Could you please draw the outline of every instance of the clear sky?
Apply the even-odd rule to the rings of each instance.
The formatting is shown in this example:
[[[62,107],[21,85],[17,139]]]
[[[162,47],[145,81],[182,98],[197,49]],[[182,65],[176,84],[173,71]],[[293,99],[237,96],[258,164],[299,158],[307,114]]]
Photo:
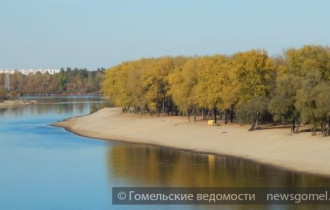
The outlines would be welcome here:
[[[195,0],[28,0],[2,0],[0,6],[0,68],[46,68],[75,67],[93,69],[99,67],[110,67],[127,60],[137,59],[143,57],[156,57],[166,55],[192,55],[229,54],[254,48],[267,50],[271,56],[280,54],[289,47],[300,47],[306,44],[313,44],[330,45],[330,0]]]

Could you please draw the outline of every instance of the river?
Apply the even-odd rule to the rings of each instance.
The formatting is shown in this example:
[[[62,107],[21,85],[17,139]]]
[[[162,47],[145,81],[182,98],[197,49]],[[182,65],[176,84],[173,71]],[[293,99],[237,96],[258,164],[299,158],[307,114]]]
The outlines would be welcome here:
[[[99,96],[71,96],[69,97],[36,97],[37,104],[9,108],[0,110],[0,209],[10,210],[15,209],[80,209],[133,209],[192,209],[217,208],[224,207],[234,209],[246,209],[247,206],[112,206],[111,187],[173,187],[314,187],[330,186],[330,179],[321,176],[297,173],[279,169],[236,158],[194,153],[159,147],[98,140],[83,137],[72,134],[61,128],[53,127],[49,124],[71,117],[88,114],[93,107],[104,103]],[[293,206],[249,206],[250,210],[267,207],[273,209],[297,209]],[[302,206],[298,209],[323,209],[324,206]]]

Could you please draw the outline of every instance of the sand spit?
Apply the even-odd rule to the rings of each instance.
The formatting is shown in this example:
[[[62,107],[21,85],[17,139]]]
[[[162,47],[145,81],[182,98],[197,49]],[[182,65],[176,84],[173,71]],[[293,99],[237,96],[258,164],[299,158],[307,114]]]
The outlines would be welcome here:
[[[192,122],[188,122],[186,117],[166,116],[159,117],[143,115],[127,114],[122,114],[121,108],[105,108],[95,113],[80,117],[73,118],[54,124],[54,126],[62,127],[73,133],[84,136],[100,139],[150,144],[200,152],[209,153],[239,157],[256,161],[262,163],[297,171],[320,174],[330,176],[330,138],[319,135],[313,137],[307,132],[291,135],[289,129],[277,128],[260,130],[249,132],[247,127],[234,124],[232,125],[208,126],[206,121]]]
[[[38,102],[34,100],[21,99],[17,99],[15,100],[5,100],[1,102],[0,103],[0,108],[4,108],[23,105],[34,104]]]

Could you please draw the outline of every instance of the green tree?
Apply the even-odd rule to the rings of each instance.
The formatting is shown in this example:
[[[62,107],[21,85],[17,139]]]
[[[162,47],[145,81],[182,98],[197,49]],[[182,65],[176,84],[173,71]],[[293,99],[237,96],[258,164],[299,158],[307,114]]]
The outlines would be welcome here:
[[[323,105],[321,106],[316,104],[325,104],[319,95],[323,95],[324,100],[328,98],[326,92],[323,92],[328,89],[330,79],[329,75],[330,69],[330,57],[329,48],[318,46],[307,45],[299,49],[290,49],[286,51],[286,63],[280,69],[280,73],[283,75],[292,75],[298,78],[300,85],[296,91],[295,102],[295,110],[299,110],[298,111],[303,123],[309,123],[311,126],[311,131],[312,135],[316,135],[316,130],[318,126],[324,127],[324,126],[328,120],[328,116],[326,111],[320,111],[328,109]]]
[[[286,74],[277,78],[276,87],[269,104],[269,110],[272,115],[273,113],[273,118],[275,121],[279,121],[283,123],[291,123],[291,133],[296,133],[298,132],[301,119],[300,118],[300,113],[297,109],[295,105],[296,101],[296,95],[298,90],[301,86],[299,78],[293,75],[288,75]]]
[[[239,122],[243,124],[247,123],[251,123],[252,125],[249,131],[252,131],[259,126],[258,125],[259,122],[267,111],[267,108],[269,100],[268,98],[262,96],[258,96],[252,98],[240,106],[237,111],[237,115]]]

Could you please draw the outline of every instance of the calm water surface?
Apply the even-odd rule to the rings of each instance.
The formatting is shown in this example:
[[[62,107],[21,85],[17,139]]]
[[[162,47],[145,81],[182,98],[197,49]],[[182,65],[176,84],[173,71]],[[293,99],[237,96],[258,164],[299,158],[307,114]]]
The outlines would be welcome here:
[[[111,195],[111,187],[121,187],[125,186],[134,187],[160,186],[193,187],[258,187],[307,187],[330,186],[330,179],[318,176],[302,174],[285,171],[239,159],[186,152],[172,149],[132,144],[128,144],[97,140],[77,136],[67,132],[63,129],[50,126],[51,123],[70,117],[89,113],[92,107],[102,104],[102,100],[95,96],[77,97],[48,97],[36,98],[39,104],[5,109],[0,109],[0,209],[29,209],[33,210],[42,209],[149,209],[203,209],[207,208],[212,209],[324,209],[324,206],[185,206],[112,206]]]

